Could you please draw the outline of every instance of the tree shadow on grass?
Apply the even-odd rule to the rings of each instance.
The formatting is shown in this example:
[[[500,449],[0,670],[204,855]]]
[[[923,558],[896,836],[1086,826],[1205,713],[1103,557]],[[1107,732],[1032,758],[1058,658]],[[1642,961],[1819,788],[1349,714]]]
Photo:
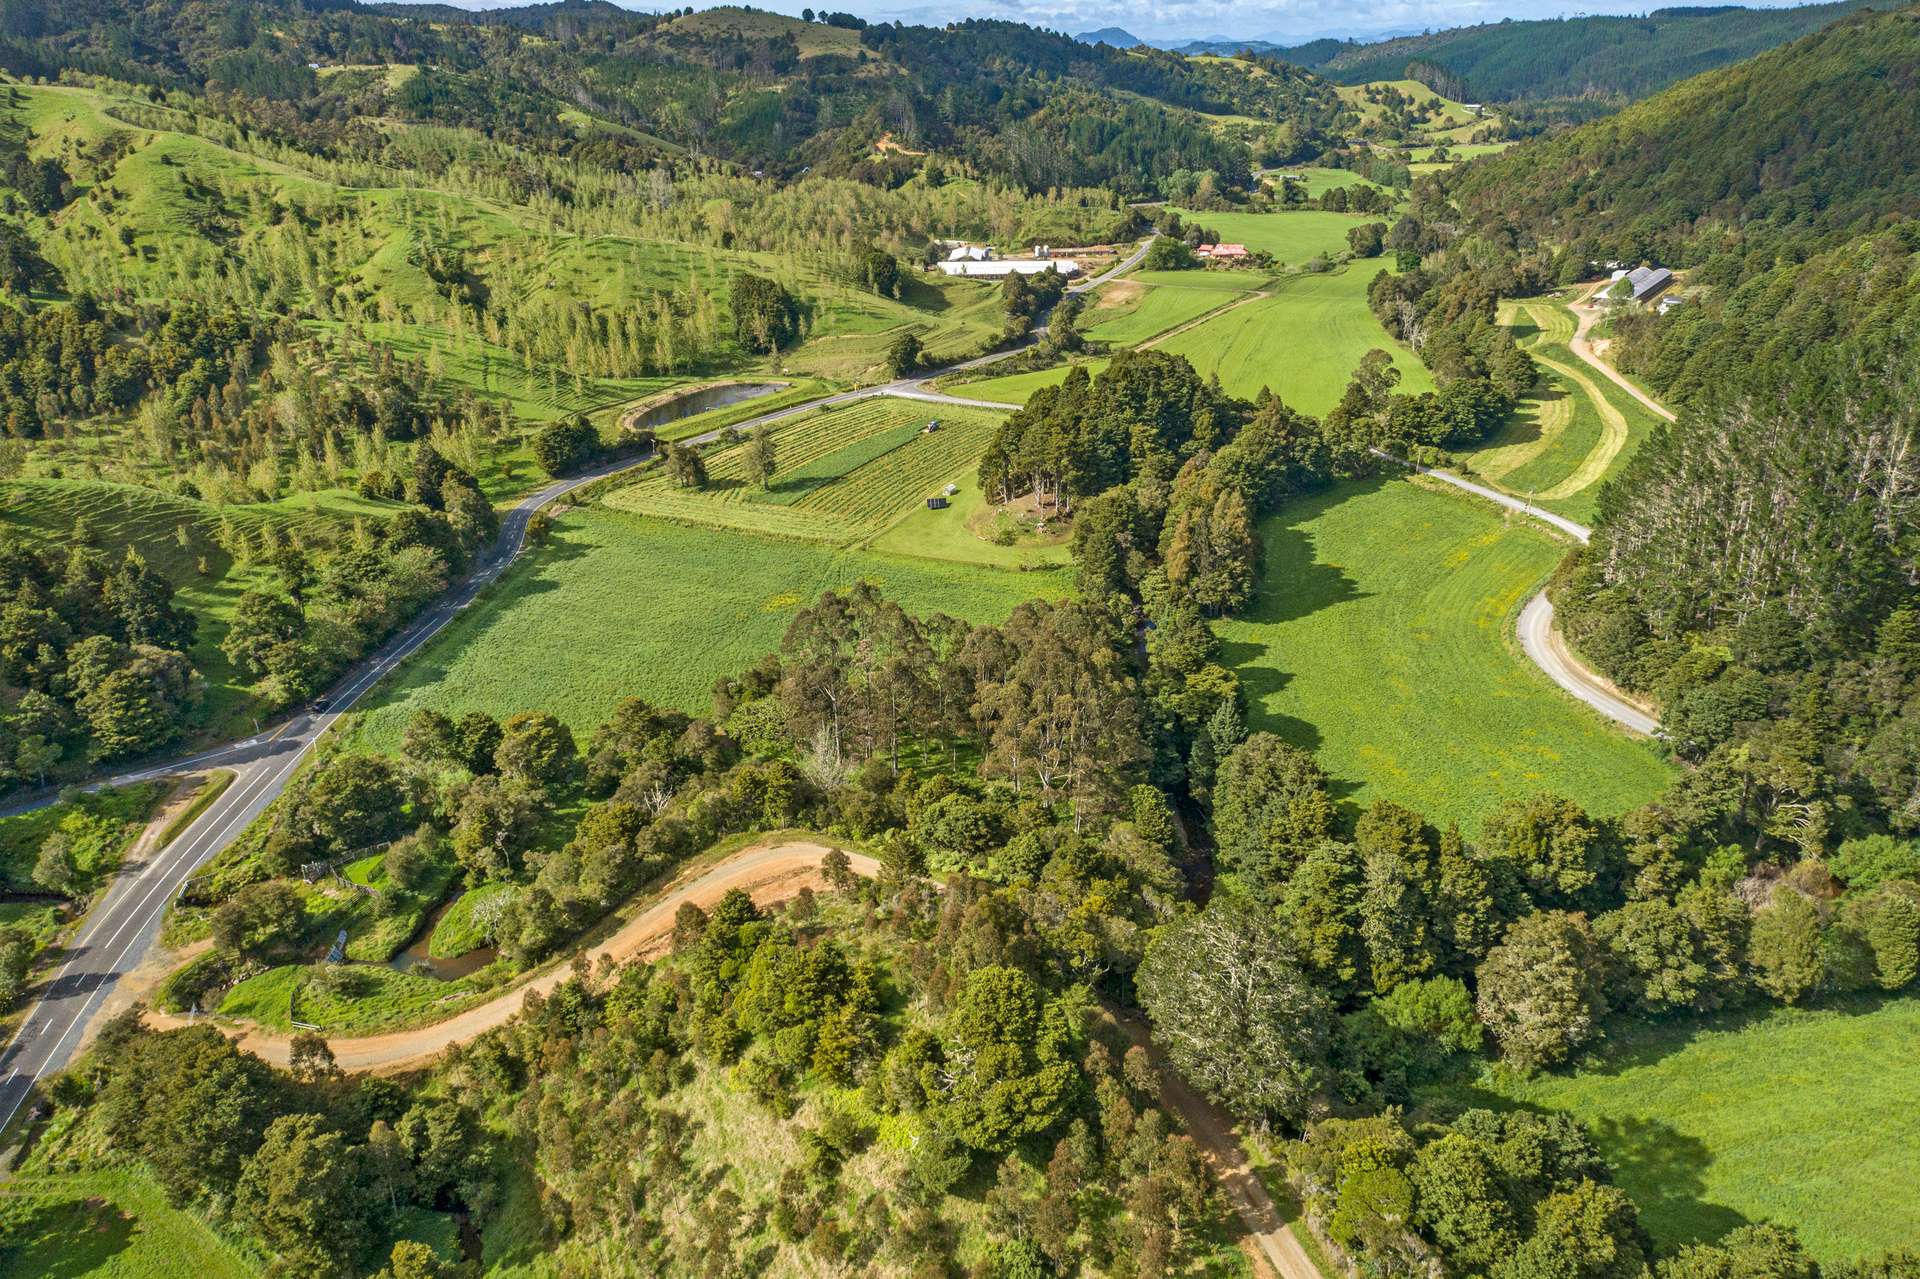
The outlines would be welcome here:
[[[1629,1016],[1616,1017],[1607,1024],[1604,1045],[1580,1063],[1581,1074],[1614,1077],[1634,1068],[1649,1066],[1687,1048],[1703,1037],[1738,1033],[1778,1018],[1800,1015],[1856,1016],[1870,1014],[1903,996],[1875,991],[1864,991],[1830,997],[1792,1011],[1767,1001],[1753,1001],[1709,1015],[1681,1015],[1653,1022]]]
[[[919,311],[937,313],[951,309],[952,301],[943,290],[934,287],[914,273],[904,278],[899,301]]]
[[[1333,507],[1383,488],[1386,479],[1376,477],[1340,485],[1331,491],[1288,502],[1262,526],[1264,564],[1260,588],[1251,606],[1240,615],[1247,622],[1264,625],[1298,620],[1338,604],[1365,598],[1367,593],[1337,565],[1318,562],[1315,542],[1307,527]]]
[[[1531,313],[1522,308],[1517,311],[1513,324],[1505,326],[1515,344],[1523,344],[1528,339],[1542,332],[1541,327],[1531,319]]]
[[[42,1279],[75,1279],[100,1273],[111,1266],[115,1257],[130,1247],[135,1221],[113,1204],[103,1199],[91,1198],[39,1204],[22,1220],[0,1221],[0,1273],[38,1276]]]
[[[1447,1088],[1444,1102],[1429,1117],[1450,1120],[1464,1110],[1480,1108],[1499,1112],[1524,1111],[1539,1115],[1567,1113],[1580,1122],[1614,1172],[1614,1182],[1633,1199],[1644,1223],[1662,1253],[1686,1244],[1716,1241],[1732,1230],[1751,1222],[1735,1209],[1706,1200],[1705,1171],[1715,1162],[1712,1150],[1698,1138],[1686,1135],[1660,1120],[1636,1116],[1610,1116],[1593,1119],[1521,1101],[1471,1084]]]
[[[1319,561],[1310,525],[1329,509],[1377,490],[1387,481],[1374,478],[1340,485],[1328,492],[1290,501],[1262,527],[1264,566],[1260,591],[1239,620],[1257,626],[1277,625],[1309,617],[1336,605],[1364,599],[1369,594],[1339,566]],[[1325,742],[1320,728],[1308,721],[1271,709],[1295,676],[1283,668],[1288,659],[1283,640],[1265,639],[1261,641],[1222,640],[1219,661],[1237,674],[1247,698],[1249,729],[1272,733],[1300,749],[1316,753]],[[1361,788],[1358,781],[1332,777],[1329,782],[1330,796],[1340,805]]]
[[[1484,447],[1491,448],[1513,447],[1538,442],[1542,437],[1541,420],[1548,406],[1567,399],[1569,394],[1555,383],[1543,383],[1527,393],[1522,399],[1527,409],[1512,412],[1497,434],[1487,440]]]
[[[788,478],[775,481],[767,493],[756,495],[754,499],[778,505],[791,505],[807,494],[836,482],[845,477],[841,475],[813,475]]]
[[[1715,1156],[1700,1139],[1680,1133],[1662,1121],[1638,1117],[1618,1117],[1598,1120],[1587,1125],[1600,1149],[1615,1169],[1617,1183],[1636,1201],[1644,1223],[1663,1248],[1717,1240],[1733,1229],[1751,1223],[1737,1210],[1706,1201],[1704,1175]]]

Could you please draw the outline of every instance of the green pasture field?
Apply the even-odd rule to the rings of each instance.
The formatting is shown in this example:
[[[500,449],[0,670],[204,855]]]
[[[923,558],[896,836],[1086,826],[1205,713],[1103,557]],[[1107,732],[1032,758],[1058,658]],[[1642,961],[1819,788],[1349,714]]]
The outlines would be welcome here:
[[[1369,186],[1396,199],[1400,198],[1393,189],[1374,182],[1351,170],[1311,165],[1282,166],[1260,172],[1260,179],[1276,192],[1280,189],[1280,178],[1284,175],[1299,178],[1310,198],[1318,198],[1333,189],[1362,185]]]
[[[1189,288],[1227,293],[1242,293],[1266,287],[1273,283],[1266,273],[1232,269],[1211,270],[1202,268],[1180,270],[1138,271],[1124,278],[1149,286]]]
[[[364,499],[343,489],[302,494],[271,503],[224,507],[167,495],[140,486],[64,479],[19,479],[0,483],[0,531],[16,532],[39,544],[71,542],[80,522],[89,530],[93,544],[117,557],[132,547],[176,587],[176,603],[192,612],[199,624],[188,656],[206,681],[206,695],[189,720],[189,732],[202,737],[242,736],[252,731],[250,677],[232,665],[219,646],[231,624],[239,599],[249,589],[274,587],[278,576],[266,564],[239,564],[214,540],[222,517],[257,538],[261,525],[275,523],[287,532],[310,537],[336,530],[356,516],[384,517],[401,508],[398,504]]]
[[[946,510],[928,510],[923,505],[914,508],[870,544],[873,550],[998,567],[1031,569],[1069,565],[1071,550],[1065,542],[1037,543],[1032,538],[1021,538],[1004,546],[981,534],[990,533],[995,525],[972,469],[951,479],[959,487]]]
[[[1572,519],[1591,522],[1604,482],[1620,472],[1657,424],[1657,419],[1630,395],[1575,356],[1566,344],[1574,332],[1573,316],[1554,301],[1503,305],[1502,319],[1540,366],[1540,381],[1500,431],[1483,444],[1462,454],[1470,467],[1485,480]]]
[[[1337,272],[1288,276],[1273,283],[1272,296],[1248,302],[1159,344],[1157,349],[1185,356],[1202,376],[1217,374],[1228,393],[1250,399],[1266,385],[1297,411],[1324,416],[1340,399],[1356,367],[1370,349],[1387,350],[1401,374],[1398,390],[1409,393],[1432,389],[1432,377],[1414,355],[1392,339],[1367,307],[1366,288],[1379,269],[1374,264],[1356,262]]]
[[[842,544],[873,536],[974,461],[985,450],[1002,417],[991,410],[879,397],[824,408],[773,424],[777,463],[770,487],[764,490],[747,476],[750,442],[723,448],[707,457],[708,487],[697,492],[676,487],[659,466],[604,499],[609,507],[689,523]],[[941,429],[928,433],[922,429],[937,418]]]
[[[1455,163],[1502,152],[1514,144],[1510,141],[1486,143],[1447,143],[1447,148]],[[1431,156],[1436,148],[1430,146],[1411,149],[1409,153],[1415,166],[1432,164]],[[1448,162],[1440,162],[1435,168],[1446,167]]]
[[[198,1215],[170,1207],[158,1185],[134,1169],[77,1174],[37,1171],[16,1176],[0,1188],[0,1274],[47,1279],[255,1279],[262,1268],[218,1234]]]
[[[1097,319],[1085,327],[1084,332],[1091,339],[1127,346],[1148,340],[1230,302],[1233,297],[1211,290],[1190,288],[1146,286],[1137,301],[1128,309],[1116,312],[1111,319]]]
[[[550,542],[518,562],[479,605],[467,610],[370,697],[356,731],[361,745],[393,751],[413,711],[426,706],[455,714],[479,708],[503,715],[533,707],[550,710],[583,736],[604,719],[621,696],[636,695],[692,713],[708,713],[712,683],[777,648],[791,617],[825,590],[869,579],[912,613],[948,612],[976,622],[1000,621],[1023,599],[1065,597],[1072,590],[1066,573],[1025,574],[680,525],[605,507],[584,507],[560,517]]]
[[[1347,232],[1353,227],[1384,219],[1385,215],[1358,215],[1322,210],[1299,209],[1282,212],[1203,212],[1178,210],[1183,220],[1215,231],[1224,242],[1245,244],[1249,249],[1270,253],[1278,263],[1297,265],[1317,256],[1330,257],[1348,249]]]
[[[1642,1221],[1662,1250],[1717,1237],[1747,1222],[1769,1221],[1792,1226],[1820,1262],[1832,1264],[1911,1245],[1920,1234],[1920,1152],[1920,1073],[1913,1069],[1913,1045],[1920,1040],[1920,998],[1850,1001],[1831,1009],[1766,1009],[1710,1019],[1611,1026],[1608,1045],[1584,1069],[1523,1079],[1492,1069],[1475,1083],[1431,1089],[1420,1101],[1434,1109],[1485,1106],[1566,1112],[1586,1124],[1639,1208]]]
[[[1510,522],[1490,506],[1393,479],[1350,484],[1292,503],[1262,526],[1265,560],[1262,590],[1243,616],[1217,624],[1226,662],[1237,670],[1249,697],[1249,723],[1314,752],[1335,783],[1336,795],[1352,811],[1388,798],[1441,823],[1457,820],[1470,834],[1502,801],[1544,791],[1565,795],[1597,814],[1616,814],[1656,796],[1674,775],[1654,745],[1630,739],[1552,685],[1519,651],[1512,629],[1518,609],[1548,575],[1566,548],[1524,522]]]
[[[1075,364],[1086,367],[1090,376],[1097,377],[1105,371],[1111,360],[1104,357],[1096,357],[1044,369],[944,385],[943,390],[962,397],[1004,402],[1011,407],[1023,406],[1034,392],[1044,386],[1053,386],[1061,384]],[[1207,299],[1206,310],[1219,303],[1217,295],[1194,292],[1196,296]]]

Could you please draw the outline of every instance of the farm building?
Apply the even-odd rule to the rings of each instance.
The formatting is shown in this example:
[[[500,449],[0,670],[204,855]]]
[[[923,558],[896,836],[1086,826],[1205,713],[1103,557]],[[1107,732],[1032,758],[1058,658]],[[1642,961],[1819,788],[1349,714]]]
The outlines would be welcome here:
[[[1615,270],[1610,277],[1613,282],[1603,295],[1610,303],[1635,303],[1645,301],[1667,285],[1672,279],[1672,272],[1666,268],[1644,266],[1630,270]]]
[[[959,245],[951,250],[946,260],[950,262],[982,262],[994,259],[996,255],[995,250],[990,246],[968,245]]]
[[[1058,258],[1043,260],[1021,259],[959,260],[950,259],[939,263],[940,271],[949,276],[962,276],[972,278],[1003,278],[1012,274],[1034,275],[1051,270],[1068,277],[1077,275],[1081,269],[1074,259]]]
[[[949,499],[943,496],[935,496],[927,498],[926,505],[928,509],[936,510],[947,509],[949,505]]]
[[[1249,256],[1249,252],[1245,244],[1233,243],[1203,244],[1194,249],[1196,256],[1205,259],[1219,261],[1243,260]]]

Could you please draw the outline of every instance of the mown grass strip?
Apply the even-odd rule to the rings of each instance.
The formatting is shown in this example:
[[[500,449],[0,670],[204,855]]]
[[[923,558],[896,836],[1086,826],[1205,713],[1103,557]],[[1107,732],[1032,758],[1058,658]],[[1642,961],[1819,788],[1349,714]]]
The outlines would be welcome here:
[[[237,774],[231,770],[219,769],[210,774],[191,803],[169,823],[162,833],[158,845],[159,849],[167,847],[219,798],[236,778]]]

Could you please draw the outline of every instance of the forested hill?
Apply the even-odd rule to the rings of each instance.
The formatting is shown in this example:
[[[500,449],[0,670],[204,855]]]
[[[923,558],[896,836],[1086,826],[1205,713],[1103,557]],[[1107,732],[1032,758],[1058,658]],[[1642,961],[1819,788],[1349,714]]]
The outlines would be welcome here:
[[[162,90],[223,91],[276,102],[277,130],[304,146],[338,150],[353,120],[376,116],[478,129],[519,146],[555,151],[625,152],[636,165],[675,149],[787,177],[807,170],[892,183],[916,166],[914,152],[934,152],[1032,189],[1113,183],[1143,194],[1174,170],[1213,171],[1228,188],[1250,181],[1246,148],[1194,113],[1251,116],[1285,125],[1305,155],[1333,132],[1340,104],[1331,84],[1291,66],[1195,61],[1154,49],[1126,52],[1011,23],[970,21],[943,29],[868,24],[836,13],[812,22],[742,8],[640,15],[588,0],[471,14],[450,7],[368,6],[337,0],[265,0],[240,6],[206,0],[77,0],[52,7],[7,0],[0,30],[0,69],[26,77],[89,72]],[[408,69],[404,75],[374,76],[381,67]]]
[[[1920,14],[1919,8],[1888,14],[1858,13],[1810,36],[1732,67],[1701,75],[1614,116],[1472,164],[1451,183],[1454,196],[1482,225],[1516,229],[1548,244],[1580,250],[1589,258],[1652,258],[1672,266],[1710,264],[1710,282],[1727,283],[1770,265],[1788,241],[1802,254],[1864,231],[1884,218],[1920,214]]]
[[[1817,30],[1845,14],[1867,7],[1869,0],[1779,9],[1751,9],[1738,6],[1692,6],[1656,10],[1643,17],[1589,16],[1561,20],[1505,21],[1359,45],[1317,41],[1276,55],[1346,84],[1408,76],[1411,63],[1444,70],[1453,80],[1442,89],[1454,98],[1494,101],[1580,97],[1636,100],[1689,76],[1735,62]]]

